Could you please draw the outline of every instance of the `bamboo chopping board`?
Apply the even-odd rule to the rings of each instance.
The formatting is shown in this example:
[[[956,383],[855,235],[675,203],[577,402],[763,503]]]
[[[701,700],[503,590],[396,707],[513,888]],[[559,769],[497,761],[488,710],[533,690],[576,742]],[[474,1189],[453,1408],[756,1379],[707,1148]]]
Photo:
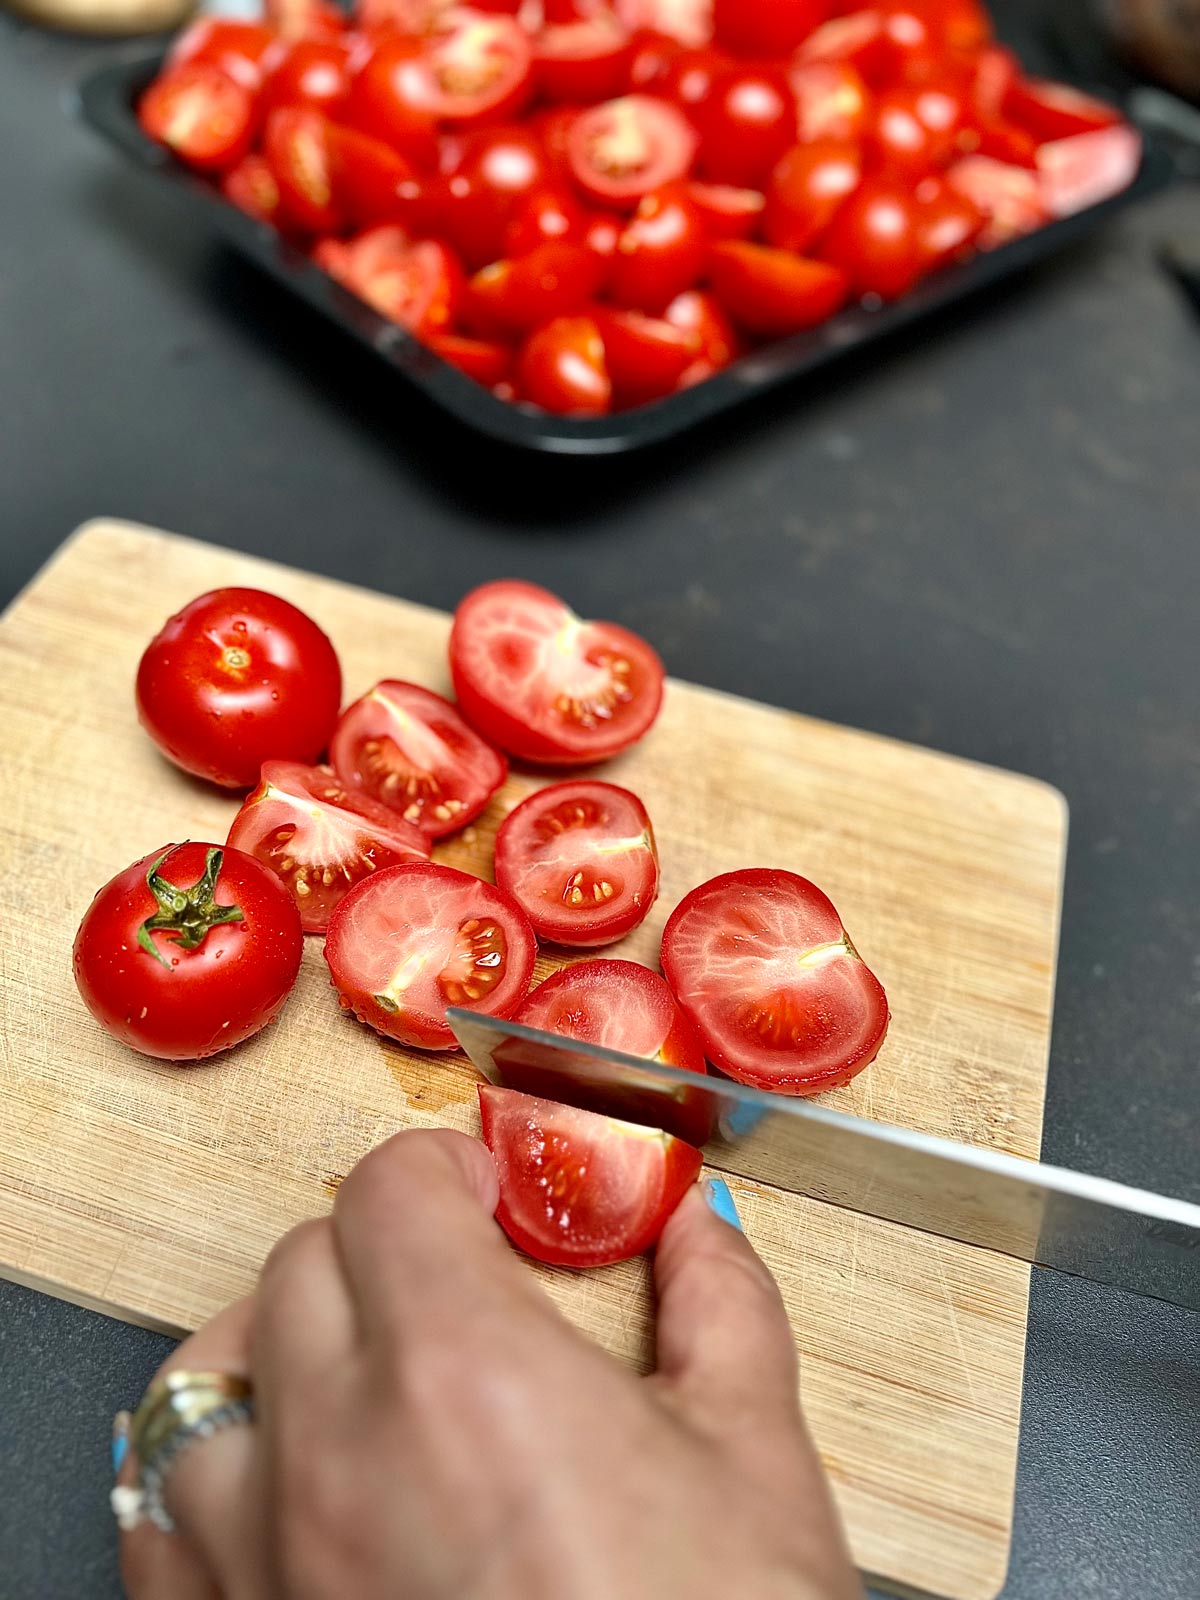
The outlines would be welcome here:
[[[397,1128],[443,1125],[478,1131],[474,1071],[460,1058],[419,1056],[387,1043],[338,1012],[316,937],[308,939],[300,980],[279,1024],[216,1063],[185,1070],[149,1063],[111,1040],[87,1014],[70,978],[70,942],[93,890],[128,862],[183,837],[222,842],[237,803],[179,773],[160,758],[137,725],[132,686],[139,653],[170,610],[209,588],[242,583],[277,591],[310,612],[337,643],[350,699],[384,676],[407,677],[448,693],[445,615],[126,523],[94,522],[79,531],[0,621],[4,817],[0,845],[1,1046],[5,1103],[0,1123],[0,1273],[150,1327],[188,1331],[249,1287],[272,1242],[297,1220],[322,1211],[355,1159]],[[811,876],[833,896],[859,949],[886,986],[895,1018],[879,1060],[827,1104],[1029,1158],[1039,1153],[1066,828],[1062,797],[1028,779],[677,683],[653,735],[603,772],[643,796],[660,837],[663,894],[651,917],[613,952],[655,965],[663,922],[685,890],[713,874],[747,864],[777,864]],[[1001,1588],[1010,1541],[1028,1287],[1027,1267],[740,1179],[731,1184],[750,1236],[778,1276],[797,1335],[805,1407],[840,1501],[858,1564],[884,1586],[982,1600]],[[567,1315],[624,1360],[644,1368],[652,1358],[652,1314],[645,1261],[579,1275],[530,1265]],[[518,771],[476,826],[438,850],[439,859],[487,875],[498,821],[542,779]]]

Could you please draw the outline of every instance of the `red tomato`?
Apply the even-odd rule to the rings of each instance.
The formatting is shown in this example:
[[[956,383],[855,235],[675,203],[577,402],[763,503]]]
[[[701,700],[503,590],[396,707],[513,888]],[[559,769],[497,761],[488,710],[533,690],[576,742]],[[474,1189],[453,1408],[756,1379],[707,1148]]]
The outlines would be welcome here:
[[[428,836],[361,792],[350,792],[330,770],[288,761],[264,762],[258,787],[247,797],[230,827],[227,844],[255,858],[275,873],[295,900],[305,932],[324,932],[334,908],[353,885],[375,870],[407,862],[429,860]]]
[[[167,68],[145,91],[138,105],[138,119],[143,132],[191,166],[204,171],[223,171],[235,166],[249,150],[254,126],[254,101],[252,93],[218,67],[202,60]]]
[[[797,52],[796,61],[800,64],[810,62],[847,63],[855,67],[868,83],[873,82],[886,61],[887,50],[884,11],[879,8],[869,8],[831,19],[818,27],[802,42]]]
[[[674,910],[663,933],[662,962],[667,981],[700,1035],[708,1060],[739,1082],[788,1094],[809,1095],[846,1083],[876,1057],[890,1020],[884,988],[856,952],[832,903],[817,886],[790,871],[758,868],[723,874],[691,891]]]
[[[351,79],[344,117],[355,126],[389,144],[406,158],[426,170],[436,167],[438,156],[436,119],[431,111],[413,104],[406,93],[404,70],[420,47],[413,39],[383,36],[361,61]]]
[[[671,1214],[700,1174],[701,1152],[667,1133],[482,1083],[479,1090],[484,1139],[496,1163],[500,1193],[496,1219],[514,1244],[538,1261],[586,1269],[635,1257],[653,1245]]]
[[[625,226],[624,219],[615,213],[599,212],[590,215],[587,219],[583,242],[604,262],[611,262]]]
[[[1102,201],[1128,187],[1138,172],[1142,151],[1141,138],[1136,129],[1124,124],[1115,125],[1043,143],[1037,149],[1037,167],[1042,198],[1050,215],[1057,217],[1070,215]]]
[[[628,790],[597,781],[582,780],[553,784],[531,795],[511,812],[497,834],[495,849],[495,881],[521,904],[539,938],[572,948],[592,948],[613,943],[642,923],[657,897],[659,872],[653,829],[642,801]]]
[[[199,1060],[236,1045],[276,1019],[297,977],[304,945],[300,919],[290,897],[271,872],[236,849],[191,842],[168,845],[126,868],[98,891],[83,918],[74,942],[73,965],[76,986],[92,1015],[119,1041],[144,1054],[172,1061]]]
[[[711,96],[717,82],[733,68],[734,62],[724,53],[708,47],[681,51],[667,67],[658,88],[659,95],[673,101],[692,117]]]
[[[594,313],[604,344],[606,362],[618,403],[627,406],[646,404],[674,391],[692,364],[701,357],[701,341],[698,333],[661,318],[648,316],[638,311],[622,311],[597,308]]]
[[[932,15],[942,42],[951,51],[972,52],[986,46],[991,37],[991,23],[986,9],[976,0],[937,0]]]
[[[546,27],[534,38],[533,49],[535,83],[541,96],[548,100],[582,105],[608,99],[621,93],[628,83],[633,44],[628,30],[609,13],[601,11],[591,18]]]
[[[737,55],[759,59],[789,55],[825,20],[830,8],[826,0],[713,0],[713,29],[716,43]]]
[[[544,109],[527,119],[527,126],[541,142],[553,177],[565,183],[573,182],[573,172],[570,153],[570,141],[571,131],[580,113],[576,107],[557,106]]]
[[[860,72],[848,62],[815,62],[794,64],[787,75],[797,107],[797,130],[801,143],[825,137],[847,142],[860,142],[866,134],[871,120],[871,95]]]
[[[167,58],[168,69],[189,62],[205,62],[221,68],[227,75],[252,92],[261,86],[263,58],[276,39],[272,30],[260,24],[230,20],[216,17],[202,17],[188,26],[174,41]]]
[[[1112,105],[1063,85],[1040,79],[1025,79],[1018,77],[1008,87],[1002,105],[1003,115],[1029,130],[1039,142],[1059,139],[1112,126],[1122,120],[1119,112]]]
[[[529,38],[513,18],[464,10],[448,12],[444,28],[429,36],[419,52],[396,58],[391,80],[400,99],[413,110],[438,119],[463,125],[508,119],[521,110],[532,90],[532,52]]]
[[[677,183],[644,196],[620,237],[609,270],[609,295],[618,305],[656,314],[679,294],[697,284],[705,263],[709,240],[701,216],[689,199],[686,187]]]
[[[717,82],[710,97],[696,110],[696,122],[701,138],[698,162],[701,173],[712,182],[760,188],[775,163],[796,138],[796,105],[784,73],[773,68],[745,68],[728,74]]]
[[[418,190],[412,167],[387,144],[353,128],[332,124],[329,131],[333,193],[336,209],[356,227],[368,227],[379,223],[396,222],[410,214]]]
[[[265,113],[282,106],[307,105],[334,115],[340,113],[348,98],[350,82],[350,50],[343,41],[299,39],[293,42],[277,41],[263,61],[264,79],[261,104]]]
[[[612,384],[606,368],[603,342],[595,321],[588,316],[560,316],[548,321],[531,334],[518,355],[516,374],[520,396],[550,413],[568,415],[603,415],[612,408]]]
[[[645,194],[687,174],[696,148],[696,135],[680,111],[665,101],[642,95],[628,95],[581,112],[574,120],[569,135],[569,153],[572,171],[578,184],[591,199],[605,205],[632,206]]]
[[[454,334],[443,334],[427,338],[427,344],[435,353],[478,383],[491,388],[505,379],[510,369],[512,357],[509,349],[503,345]]]
[[[963,118],[961,97],[951,91],[931,83],[885,91],[876,101],[871,132],[871,146],[880,167],[902,178],[921,175],[949,160],[953,154]]]
[[[630,30],[650,30],[689,46],[700,46],[710,42],[712,29],[711,14],[712,0],[616,0],[615,7],[617,14]]]
[[[514,338],[527,334],[544,321],[584,310],[599,287],[605,271],[601,259],[583,245],[550,242],[517,259],[497,261],[482,269],[471,280],[463,313],[464,322],[484,336]]]
[[[987,118],[979,117],[974,129],[967,129],[962,142],[964,149],[1007,163],[1032,168],[1036,167],[1038,145],[1033,135],[1017,125],[999,117]]]
[[[840,267],[848,277],[850,292],[856,295],[873,294],[885,300],[896,298],[912,287],[920,277],[923,266],[916,204],[907,188],[876,179],[867,180],[838,210],[819,248],[822,258]]]
[[[883,8],[883,31],[882,76],[888,83],[921,81],[937,70],[941,55],[935,22],[935,10],[922,8],[918,0],[917,4],[892,3]]]
[[[321,38],[337,37],[343,32],[347,21],[346,14],[330,0],[265,0],[264,21],[284,39]]]
[[[683,331],[695,334],[700,344],[696,360],[680,379],[684,387],[726,367],[742,353],[738,336],[719,302],[709,293],[692,290],[678,296],[667,308],[664,314],[666,320]]]
[[[460,829],[480,814],[507,776],[507,760],[469,727],[454,706],[429,690],[397,680],[384,680],[346,710],[338,722],[330,744],[330,759],[341,781],[353,792],[364,794],[387,806],[434,839]]]
[[[280,196],[278,184],[268,162],[262,155],[251,153],[242,158],[238,165],[223,175],[221,183],[222,192],[229,201],[250,216],[261,221],[277,223],[280,209]]]
[[[302,232],[315,234],[335,232],[343,223],[334,192],[333,177],[332,123],[321,113],[310,107],[295,106],[276,109],[267,119],[263,141],[263,151],[279,186],[281,216],[288,225]]]
[[[509,895],[474,876],[443,866],[427,863],[389,867],[364,879],[347,894],[332,916],[324,952],[341,1005],[377,1031],[415,1049],[442,1050],[457,1048],[444,1012],[453,1006],[509,1018],[527,994],[536,956],[536,941],[525,914]]]
[[[472,266],[479,267],[496,260],[503,252],[506,229],[519,204],[546,183],[549,174],[547,160],[541,144],[531,131],[522,127],[499,127],[476,130],[468,136],[460,157],[446,182],[444,211],[440,221],[443,230]]]
[[[324,752],[337,717],[341,691],[341,671],[333,646],[318,626],[299,609],[279,597],[251,588],[227,588],[200,595],[167,621],[142,654],[136,681],[137,710],[143,726],[165,755],[185,771],[229,789],[254,785],[263,761],[274,758],[313,762]]]
[[[858,146],[827,139],[794,146],[776,163],[767,190],[763,234],[768,244],[801,253],[823,233],[846,198],[857,188],[862,176],[862,162]]]
[[[682,49],[678,41],[653,31],[642,29],[632,38],[632,53],[629,65],[628,86],[633,92],[661,93],[666,74]]]
[[[423,339],[447,331],[454,321],[467,290],[461,266],[448,248],[433,239],[410,243],[404,228],[393,225],[375,227],[346,242],[332,241],[337,249],[317,255],[318,263],[344,286],[383,316],[393,320]]]
[[[595,959],[580,961],[551,975],[530,993],[512,1019],[521,1025],[701,1074],[707,1073],[702,1047],[691,1024],[660,974],[631,961]]]
[[[787,251],[733,241],[713,245],[710,257],[710,278],[714,294],[737,324],[751,334],[764,338],[782,338],[824,321],[845,303],[848,287],[846,276],[836,265],[804,258]]]
[[[979,51],[972,61],[969,76],[970,97],[974,109],[985,118],[996,118],[1001,115],[1004,102],[1020,71],[1018,60],[1009,49],[998,45],[989,45]]]
[[[980,249],[990,249],[1036,229],[1049,220],[1049,214],[1037,176],[1027,168],[1003,163],[984,156],[970,156],[957,161],[947,172],[946,179],[951,188],[968,199],[983,212],[987,220],[977,239]]]
[[[449,12],[461,9],[459,0],[357,0],[356,16],[359,26],[367,30],[383,30],[388,28],[412,35],[434,32],[443,25]],[[470,10],[514,15],[520,7],[520,0],[473,0]]]
[[[565,188],[545,187],[533,191],[515,207],[505,231],[504,254],[511,257],[523,255],[545,243],[558,242],[580,243],[585,239],[588,219],[581,204]]]
[[[755,231],[761,221],[764,209],[764,195],[758,190],[726,185],[717,185],[692,182],[686,185],[687,198],[700,215],[707,235],[712,239],[747,238]]]
[[[541,765],[585,764],[615,755],[640,739],[655,721],[662,702],[664,674],[658,655],[640,637],[612,623],[582,621],[555,595],[525,582],[505,581],[486,584],[469,594],[456,609],[450,643],[450,661],[455,690],[465,715],[496,743],[516,757]]]
[[[914,194],[918,203],[918,232],[921,251],[928,267],[937,267],[967,256],[987,221],[984,213],[973,201],[953,188],[940,176],[931,176],[921,182]]]

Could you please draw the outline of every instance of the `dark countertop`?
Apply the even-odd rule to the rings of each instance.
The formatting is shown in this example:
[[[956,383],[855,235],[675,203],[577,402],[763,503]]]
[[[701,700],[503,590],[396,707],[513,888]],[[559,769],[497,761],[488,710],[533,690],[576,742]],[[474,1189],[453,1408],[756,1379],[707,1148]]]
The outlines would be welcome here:
[[[1157,240],[1198,226],[1195,191],[1164,195],[1000,294],[756,412],[638,462],[534,462],[479,448],[375,373],[368,359],[212,241],[201,224],[62,113],[69,86],[118,47],[52,38],[0,21],[0,479],[4,494],[0,597],[9,598],[81,520],[116,513],[444,607],[485,577],[525,574],[650,634],[676,675],[1045,777],[1069,796],[1072,832],[1044,1152],[1055,1161],[1200,1201],[1197,1046],[1200,1017],[1200,325],[1153,263]],[[1200,1568],[1200,1319],[1166,1307],[1039,1276],[1033,1295],[1010,1599],[1194,1600]],[[119,1594],[106,1500],[109,1416],[138,1397],[168,1342],[13,1286],[0,1285],[0,1600],[101,1600]]]

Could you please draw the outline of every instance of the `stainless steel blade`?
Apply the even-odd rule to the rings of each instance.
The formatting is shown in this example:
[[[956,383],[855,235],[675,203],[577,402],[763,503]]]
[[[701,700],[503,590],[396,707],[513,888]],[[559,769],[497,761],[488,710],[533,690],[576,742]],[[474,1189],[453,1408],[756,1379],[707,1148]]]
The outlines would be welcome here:
[[[1200,1206],[1090,1176],[841,1113],[806,1101],[777,1096],[523,1027],[476,1013],[451,1008],[447,1018],[467,1056],[490,1081],[516,1090],[664,1129],[703,1147],[710,1166],[855,1211],[1194,1310],[1200,1310]]]

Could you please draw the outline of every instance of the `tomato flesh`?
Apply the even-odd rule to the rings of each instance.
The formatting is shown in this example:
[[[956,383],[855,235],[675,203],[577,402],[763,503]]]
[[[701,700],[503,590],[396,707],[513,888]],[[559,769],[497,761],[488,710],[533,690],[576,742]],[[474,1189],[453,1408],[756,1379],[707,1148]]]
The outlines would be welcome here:
[[[1043,143],[1037,148],[1036,161],[1041,195],[1049,213],[1056,217],[1066,216],[1096,204],[1125,189],[1137,175],[1142,153],[1141,139],[1137,130],[1124,124],[1114,124],[1093,131],[1081,133]]]
[[[429,860],[429,840],[425,834],[361,792],[351,791],[329,770],[285,761],[264,762],[259,785],[244,801],[230,828],[227,843],[260,861],[276,874],[295,900],[305,932],[325,932],[332,911],[352,886],[374,871],[401,863]]]
[[[722,875],[689,892],[672,913],[663,934],[662,963],[667,982],[699,1033],[708,1060],[742,1084],[805,1096],[847,1083],[876,1057],[889,1022],[887,999],[878,980],[857,954],[830,899],[807,879],[781,869],[748,869]]]
[[[445,31],[431,34],[421,49],[397,61],[394,82],[400,100],[416,111],[464,126],[490,120],[501,120],[520,111],[532,91],[532,48],[528,37],[512,17],[461,10],[447,14]]]
[[[444,1012],[454,1005],[503,1017],[511,1016],[527,993],[536,955],[536,941],[525,914],[510,896],[480,879],[448,867],[427,863],[394,866],[370,875],[350,890],[332,914],[324,953],[341,1005],[379,1032],[413,1048],[439,1050],[457,1048]]]
[[[311,107],[287,106],[272,111],[265,124],[263,149],[279,188],[281,214],[288,225],[300,232],[314,234],[331,233],[344,223],[334,194],[332,124],[324,114]]]
[[[218,66],[202,59],[170,67],[149,86],[138,104],[138,120],[144,132],[194,168],[216,173],[236,165],[249,150],[254,124],[253,93]]]
[[[660,710],[665,674],[656,653],[639,637],[616,624],[582,621],[554,594],[523,582],[502,581],[477,588],[461,602],[455,614],[450,645],[451,669],[457,697],[466,717],[496,744],[518,758],[542,765],[577,764],[601,760],[626,748],[646,733]]]
[[[817,62],[795,64],[789,72],[789,82],[797,107],[797,130],[802,143],[824,138],[848,142],[860,142],[868,130],[871,112],[871,95],[861,74],[848,62]]]
[[[666,101],[644,95],[627,95],[580,113],[572,123],[568,137],[568,153],[574,178],[586,195],[602,205],[632,206],[650,191],[685,176],[696,150],[697,136],[682,113]]]
[[[707,1071],[703,1050],[695,1030],[660,974],[630,961],[598,959],[578,962],[553,974],[531,992],[511,1020],[526,1026],[701,1074]]]
[[[229,201],[255,220],[273,222],[278,219],[280,208],[280,196],[279,187],[269,163],[260,155],[250,152],[233,168],[222,176],[222,192]]]
[[[452,704],[427,689],[397,680],[384,680],[346,710],[336,725],[330,745],[330,760],[345,787],[381,803],[429,836],[436,839],[461,828],[478,816],[508,775],[506,759],[468,726]]]
[[[486,1084],[479,1091],[484,1140],[495,1160],[501,1193],[495,1218],[514,1244],[538,1261],[579,1268],[600,1266],[635,1257],[653,1246],[671,1213],[700,1174],[701,1152],[667,1133]]]
[[[589,948],[610,944],[643,922],[658,894],[658,856],[651,822],[638,796],[614,785],[592,781],[572,781],[548,786],[528,797],[509,814],[496,837],[495,880],[522,905],[539,937],[570,947]]]

